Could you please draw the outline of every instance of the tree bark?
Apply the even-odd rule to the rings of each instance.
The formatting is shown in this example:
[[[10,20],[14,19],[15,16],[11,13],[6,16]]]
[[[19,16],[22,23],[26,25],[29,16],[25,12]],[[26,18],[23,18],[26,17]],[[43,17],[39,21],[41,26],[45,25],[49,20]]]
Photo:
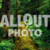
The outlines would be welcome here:
[[[3,0],[2,3],[2,7],[0,11],[1,15],[0,13],[0,21],[2,16],[3,15],[7,15],[9,17],[10,14],[12,14],[12,0]]]
[[[19,10],[16,11],[16,17],[19,13]],[[15,0],[17,1],[17,7],[19,4],[19,0]]]

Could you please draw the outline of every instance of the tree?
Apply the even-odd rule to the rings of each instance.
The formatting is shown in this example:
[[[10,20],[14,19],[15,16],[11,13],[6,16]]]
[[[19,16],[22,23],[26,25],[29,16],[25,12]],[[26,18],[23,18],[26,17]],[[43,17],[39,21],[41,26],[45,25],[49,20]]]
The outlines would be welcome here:
[[[8,16],[8,18],[11,13],[12,15],[12,0],[3,0],[2,3],[2,5],[0,17],[3,17],[1,16],[4,15],[4,14]],[[1,21],[1,18],[0,19]]]

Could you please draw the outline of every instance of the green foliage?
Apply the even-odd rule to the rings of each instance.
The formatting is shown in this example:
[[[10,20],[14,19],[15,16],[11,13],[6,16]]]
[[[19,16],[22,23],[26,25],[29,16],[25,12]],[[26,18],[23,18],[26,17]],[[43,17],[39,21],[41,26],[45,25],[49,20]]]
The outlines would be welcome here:
[[[36,37],[33,32],[33,39],[35,42],[36,43],[41,47],[45,48],[49,48],[50,50],[50,26],[47,27],[49,27],[49,31],[48,28],[44,27],[44,22],[41,27],[37,28],[42,30],[42,35],[40,37]],[[41,4],[39,8],[36,6],[38,11],[41,13],[39,14],[50,14],[50,0],[44,0]],[[30,29],[38,29],[32,24],[27,28]],[[50,19],[49,22],[50,24]],[[35,3],[36,3],[36,2],[35,1]]]
[[[0,6],[0,10],[2,6],[2,5],[1,3]]]
[[[37,9],[40,11],[40,14],[50,14],[50,0],[45,0],[47,1],[44,0],[42,4],[43,5],[39,5],[41,6]]]
[[[43,25],[40,28],[43,31],[42,36],[37,38],[37,37],[35,37],[35,42],[38,43],[40,47],[40,46],[45,48],[50,48],[50,26],[48,26],[48,28],[45,28]],[[40,11],[40,14],[50,14],[50,0],[44,0],[41,6],[41,4],[39,8],[37,8]],[[50,19],[48,23],[50,23]],[[48,28],[49,28],[49,29]],[[37,42],[36,42],[37,41]]]
[[[0,50],[13,50],[15,45],[14,45],[10,39],[9,41],[3,40],[0,44]]]
[[[2,7],[2,0],[0,0],[0,10]]]
[[[16,4],[16,0],[12,0],[12,5],[13,9],[12,7],[12,12],[15,17],[16,14],[16,6],[17,8]]]
[[[1,3],[3,1],[1,0],[0,0]]]
[[[39,29],[43,30],[42,31],[42,35],[40,37],[36,37],[34,34],[34,31],[33,33],[33,37],[32,37],[35,43],[36,43],[41,47],[46,48],[50,48],[50,30],[47,30],[46,26],[45,28],[43,23],[42,26],[38,28],[36,28],[33,24],[29,26],[28,29],[36,29],[34,30]]]
[[[0,35],[2,36],[4,32],[3,28],[1,26],[0,28]]]
[[[6,35],[4,33],[3,27],[0,27],[0,37],[5,37]]]
[[[15,18],[14,19],[14,23],[18,23],[16,22],[17,18],[16,15],[16,11],[19,11],[19,14],[23,15],[27,13],[34,14],[38,14],[38,10],[40,13],[41,14],[50,14],[50,0],[37,0],[39,1],[35,0],[19,0],[19,3],[21,4],[17,5],[17,0],[12,0],[12,12]],[[34,42],[38,44],[40,47],[49,48],[50,48],[50,28],[48,31],[47,28],[44,27],[44,22],[41,27],[37,28],[33,25],[33,22],[32,25],[30,21],[30,23],[31,25],[27,28],[30,29],[41,29],[42,31],[42,35],[40,37],[36,37],[33,32],[33,38]],[[3,40],[0,44],[0,50],[13,50],[14,46],[14,44],[9,40],[10,41]],[[6,34],[5,36],[3,28],[0,27],[0,42],[2,38],[6,37]],[[0,10],[2,7],[2,0],[0,0]],[[27,47],[26,49],[22,49],[24,50],[28,50]],[[13,29],[12,27],[11,29]],[[11,40],[13,40],[12,38]],[[50,21],[49,22],[50,24]]]
[[[0,41],[1,43],[2,39],[6,37],[6,33],[5,35],[4,32],[3,27],[0,27]]]

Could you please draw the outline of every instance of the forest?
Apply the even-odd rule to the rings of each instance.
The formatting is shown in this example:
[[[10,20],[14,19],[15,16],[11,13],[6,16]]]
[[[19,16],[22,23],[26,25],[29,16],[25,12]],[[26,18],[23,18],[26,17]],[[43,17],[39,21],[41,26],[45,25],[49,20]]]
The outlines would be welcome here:
[[[15,27],[8,27],[4,25],[5,26],[1,27],[0,28],[0,50],[50,50],[50,19],[48,19],[48,27],[44,27],[44,19],[42,19],[42,25],[39,27],[35,27],[35,25],[33,25],[33,21],[32,23],[30,19],[31,26],[30,24],[27,28],[27,26],[24,22],[23,20],[23,16],[28,13],[31,14],[31,17],[35,15],[37,15],[37,18],[39,17],[38,15],[50,15],[50,0],[0,0],[0,26],[1,26],[1,22],[2,18],[3,15],[7,15],[7,16],[9,23],[7,24],[9,24],[11,19],[10,16],[11,15],[13,15],[13,23],[16,24],[17,24],[17,26]],[[29,30],[28,31],[29,34],[25,37],[24,37],[21,35],[20,37],[16,36],[15,38],[13,33],[9,38],[8,35],[8,29],[17,29],[17,32],[19,28],[21,32],[23,29]],[[32,37],[30,37],[30,33],[29,29],[35,29],[33,30],[40,29],[42,30],[42,35],[40,37],[36,37],[34,34],[34,32],[32,33]],[[18,23],[17,19],[18,21],[18,15],[21,15],[21,24],[24,24],[24,27],[18,27]],[[29,23],[29,22],[28,19],[29,21],[29,16],[28,15],[27,23]],[[38,23],[38,19],[37,19],[37,23]],[[24,33],[25,35],[25,32]]]

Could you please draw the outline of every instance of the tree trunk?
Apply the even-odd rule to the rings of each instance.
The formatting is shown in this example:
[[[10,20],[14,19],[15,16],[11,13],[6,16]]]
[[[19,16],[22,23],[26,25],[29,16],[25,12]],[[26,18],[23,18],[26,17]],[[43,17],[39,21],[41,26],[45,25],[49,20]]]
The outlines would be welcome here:
[[[8,18],[11,13],[12,15],[12,0],[3,0],[2,3],[2,8],[0,14],[1,12],[0,17],[0,21],[1,19],[2,15],[8,15]]]
[[[2,3],[2,8],[0,14],[0,20],[1,22],[2,15],[7,15],[7,16],[9,20],[9,17],[12,13],[12,0],[3,0]],[[7,31],[8,33],[8,28],[4,26],[3,28],[4,30],[4,35],[5,33],[7,37],[5,39],[9,38],[8,37],[7,35],[8,35]],[[6,28],[7,28],[7,29],[6,30]]]
[[[8,13],[7,11],[8,19],[9,17],[12,13],[12,0],[9,0],[8,7],[9,5],[8,9],[9,7]]]
[[[19,10],[16,11],[16,17],[19,13]],[[19,4],[19,0],[15,0],[17,1],[17,7]]]

